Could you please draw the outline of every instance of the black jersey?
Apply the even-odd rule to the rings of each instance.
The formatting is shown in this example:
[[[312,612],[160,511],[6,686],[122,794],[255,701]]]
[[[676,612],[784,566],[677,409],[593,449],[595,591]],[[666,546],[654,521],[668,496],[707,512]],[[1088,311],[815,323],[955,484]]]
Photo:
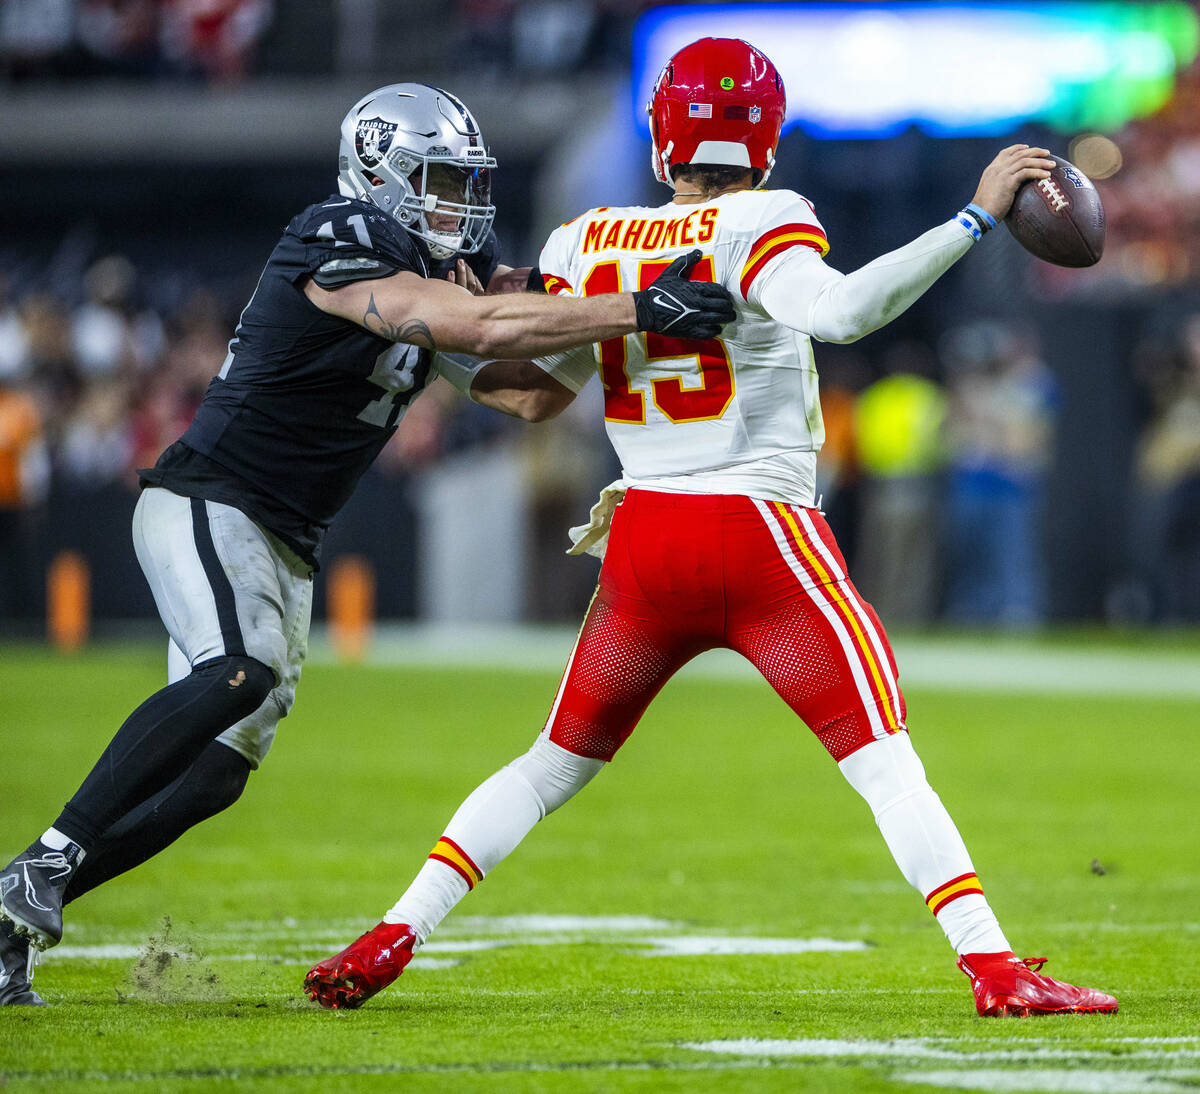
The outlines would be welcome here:
[[[291,221],[266,264],[254,293],[243,312],[221,371],[211,382],[190,426],[151,469],[141,471],[141,482],[236,506],[286,542],[315,567],[323,533],[350,495],[361,476],[390,438],[408,405],[431,379],[432,359],[428,350],[379,338],[354,323],[321,311],[303,294],[303,282],[310,276],[329,286],[355,279],[383,277],[404,270],[431,277],[428,249],[370,202],[334,196],[307,209]],[[495,267],[495,236],[469,261],[485,284]]]

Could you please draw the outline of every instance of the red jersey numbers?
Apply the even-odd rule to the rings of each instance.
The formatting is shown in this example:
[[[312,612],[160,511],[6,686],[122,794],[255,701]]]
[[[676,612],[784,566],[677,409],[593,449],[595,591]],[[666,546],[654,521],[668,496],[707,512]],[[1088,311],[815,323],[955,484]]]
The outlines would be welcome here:
[[[700,340],[683,339],[647,332],[644,336],[647,361],[694,358],[698,366],[701,381],[698,386],[684,387],[685,374],[654,380],[651,386],[654,402],[668,419],[676,423],[716,419],[722,416],[733,398],[734,390],[732,369],[725,345],[720,339]],[[669,260],[643,261],[639,266],[639,289],[646,289],[670,264]],[[691,279],[711,282],[715,281],[713,256],[704,256],[692,270]]]
[[[605,392],[605,419],[613,421],[641,424],[645,422],[644,395],[631,390],[626,369],[626,352],[625,337],[603,340],[598,346],[601,377]],[[585,297],[622,291],[619,263],[614,260],[600,263],[591,269],[582,282],[582,292]]]
[[[680,423],[716,419],[722,416],[733,398],[734,388],[732,371],[726,347],[720,339],[692,340],[646,332],[635,336],[643,339],[646,361],[695,359],[696,368],[674,376],[655,379],[650,386],[654,403],[671,422]],[[644,393],[632,390],[627,370],[627,346],[625,337],[599,343],[601,375],[605,391],[605,420],[633,424],[645,424]],[[595,265],[584,279],[582,289],[585,296],[622,291],[620,269],[617,260],[608,260]],[[641,261],[638,272],[638,289],[645,290],[671,262],[667,260]],[[693,280],[716,281],[712,256],[704,256],[690,273]],[[685,380],[694,378],[699,373],[699,384],[685,387]]]

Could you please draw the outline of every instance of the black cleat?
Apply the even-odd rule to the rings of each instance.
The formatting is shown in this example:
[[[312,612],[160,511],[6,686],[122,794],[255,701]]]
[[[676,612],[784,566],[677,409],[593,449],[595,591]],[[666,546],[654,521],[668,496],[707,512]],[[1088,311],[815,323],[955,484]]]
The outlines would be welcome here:
[[[45,1001],[31,988],[32,968],[36,956],[27,939],[17,936],[9,923],[0,921],[0,1006],[22,1005],[27,1006],[46,1006]]]
[[[52,850],[38,840],[0,872],[0,920],[9,920],[16,937],[27,937],[34,948],[44,950],[57,944],[63,935],[62,900],[68,881],[85,854],[80,846],[70,841],[64,850]]]

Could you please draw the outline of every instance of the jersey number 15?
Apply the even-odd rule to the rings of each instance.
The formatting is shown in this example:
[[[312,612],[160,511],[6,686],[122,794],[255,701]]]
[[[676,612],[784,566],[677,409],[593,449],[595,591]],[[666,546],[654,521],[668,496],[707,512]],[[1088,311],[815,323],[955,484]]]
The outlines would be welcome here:
[[[627,337],[644,339],[645,361],[694,358],[697,362],[700,382],[698,386],[684,387],[685,375],[657,378],[650,383],[653,402],[669,421],[679,423],[718,419],[723,415],[733,398],[734,382],[728,353],[721,339],[690,340],[645,331],[639,334],[605,340],[599,344],[601,375],[605,392],[605,418],[610,421],[633,424],[646,424],[644,392],[631,389],[627,367]],[[610,259],[594,266],[584,279],[582,285],[583,296],[590,296],[623,291],[619,263]],[[645,290],[670,263],[670,259],[640,262],[638,272],[638,290]],[[691,280],[714,282],[715,274],[712,256],[704,256],[691,271]]]

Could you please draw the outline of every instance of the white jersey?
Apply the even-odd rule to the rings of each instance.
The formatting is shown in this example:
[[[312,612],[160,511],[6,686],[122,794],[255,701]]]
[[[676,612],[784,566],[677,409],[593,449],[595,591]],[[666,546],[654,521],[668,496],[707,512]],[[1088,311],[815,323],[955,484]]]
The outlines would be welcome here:
[[[733,294],[737,318],[714,340],[696,341],[643,332],[541,360],[542,366],[575,392],[598,370],[604,384],[606,428],[623,467],[624,485],[689,492],[732,493],[802,505],[813,505],[816,453],[825,439],[810,336],[773,319],[759,303],[760,289],[780,257],[795,248],[808,248],[812,260],[828,252],[828,242],[811,203],[792,191],[739,191],[699,204],[594,209],[553,232],[542,252],[539,264],[548,292],[584,296],[646,288],[672,260],[698,247],[704,255],[690,277],[722,283]]]

